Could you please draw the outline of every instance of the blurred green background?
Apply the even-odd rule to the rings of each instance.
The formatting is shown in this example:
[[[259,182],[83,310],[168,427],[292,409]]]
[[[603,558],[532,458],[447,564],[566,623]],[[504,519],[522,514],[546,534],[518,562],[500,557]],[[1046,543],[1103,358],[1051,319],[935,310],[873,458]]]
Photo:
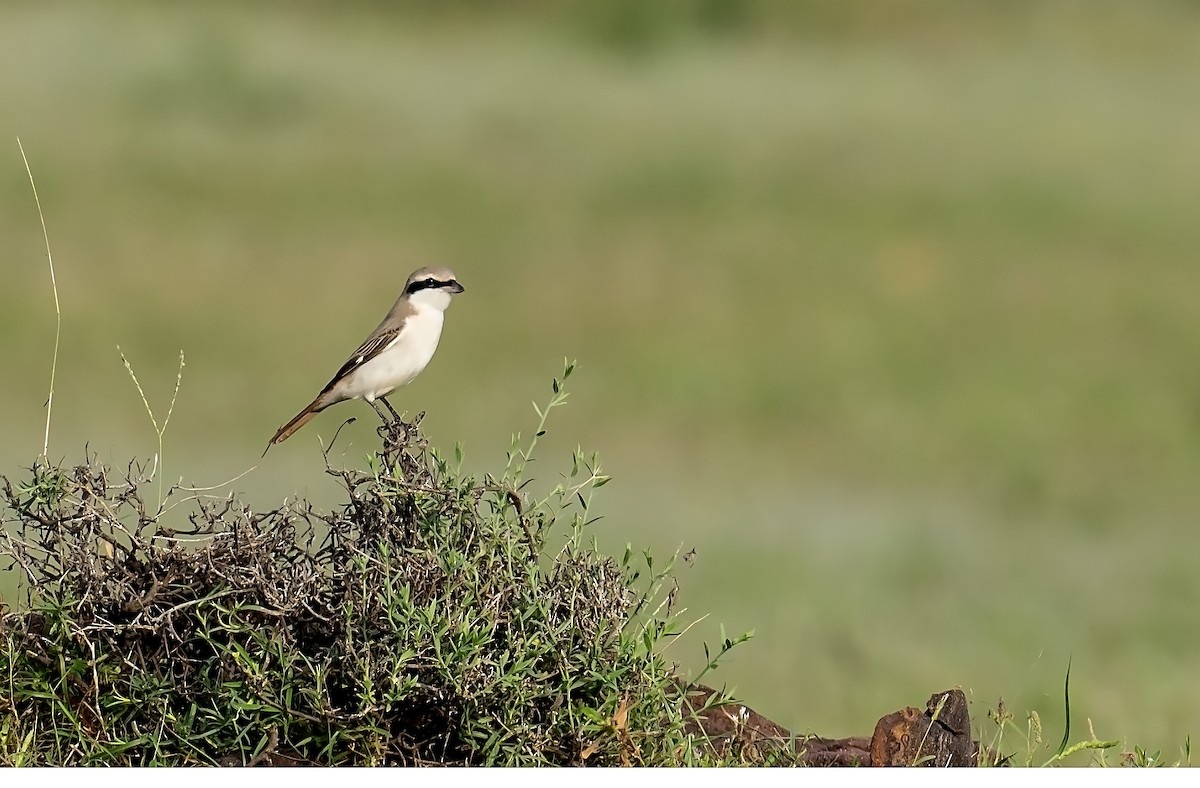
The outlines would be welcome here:
[[[435,362],[394,404],[423,411],[434,444],[464,443],[471,470],[498,472],[512,431],[529,430],[565,355],[580,359],[569,406],[555,413],[535,473],[551,485],[577,444],[600,453],[615,481],[598,496],[600,543],[698,551],[680,578],[683,603],[702,621],[668,655],[692,671],[704,663],[700,641],[754,629],[715,676],[785,726],[829,736],[868,734],[877,716],[955,684],[969,690],[977,724],[1000,697],[1019,716],[1037,709],[1052,740],[1061,735],[1061,687],[1071,657],[1074,728],[1172,753],[1200,727],[1200,490],[1200,387],[1197,255],[1200,235],[1200,7],[1186,2],[927,3],[614,0],[610,2],[520,2],[489,11],[474,3],[200,4],[6,2],[0,8],[0,407],[0,472],[13,477],[40,454],[55,318],[40,226],[15,138],[21,136],[38,182],[56,263],[64,323],[49,455],[76,462],[87,448],[119,466],[156,451],[154,431],[116,350],[121,345],[156,409],[167,407],[180,348],[186,353],[181,392],[164,441],[167,478],[211,486],[258,465],[233,486],[264,508],[295,492],[331,505],[338,489],[323,473],[318,441],[355,415],[334,454],[356,464],[371,447],[374,415],[362,402],[337,406],[259,462],[267,437],[311,398],[387,309],[411,269],[433,261],[453,267],[468,290],[452,306]]]

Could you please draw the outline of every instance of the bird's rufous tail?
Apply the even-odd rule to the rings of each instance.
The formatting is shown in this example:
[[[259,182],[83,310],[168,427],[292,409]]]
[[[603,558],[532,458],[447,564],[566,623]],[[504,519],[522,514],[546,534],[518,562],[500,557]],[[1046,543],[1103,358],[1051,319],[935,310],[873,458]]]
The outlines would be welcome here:
[[[264,456],[271,446],[282,442],[302,427],[318,413],[322,409],[317,407],[319,399],[310,404],[288,422],[280,428],[270,440],[264,453]]]

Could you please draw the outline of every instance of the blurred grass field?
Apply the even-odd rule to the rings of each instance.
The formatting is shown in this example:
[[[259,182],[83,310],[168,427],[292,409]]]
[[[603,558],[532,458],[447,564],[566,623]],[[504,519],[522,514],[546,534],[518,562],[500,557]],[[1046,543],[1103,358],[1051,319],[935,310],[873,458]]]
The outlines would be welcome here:
[[[865,734],[879,715],[957,683],[971,694],[977,724],[1000,697],[1017,714],[1036,709],[1057,740],[1066,660],[1071,657],[1074,724],[1172,755],[1200,726],[1200,531],[1200,381],[1197,252],[1200,247],[1200,11],[1186,3],[787,3],[521,4],[502,14],[449,6],[294,5],[6,4],[0,11],[0,345],[1,473],[14,477],[40,453],[55,317],[39,224],[15,138],[21,136],[37,179],[55,258],[64,322],[49,455],[78,460],[86,447],[118,465],[156,450],[153,430],[116,350],[120,344],[156,408],[170,399],[179,349],[187,353],[181,393],[165,439],[166,476],[211,485],[259,465],[236,485],[263,507],[295,492],[332,504],[317,441],[354,416],[338,447],[354,463],[370,448],[373,413],[359,402],[335,407],[260,462],[257,457],[274,429],[308,401],[386,310],[410,270],[431,261],[453,266],[468,291],[452,306],[436,361],[394,404],[428,412],[426,427],[447,451],[461,440],[472,469],[496,470],[514,430],[527,429],[565,355],[581,361],[569,408],[557,412],[539,462],[548,483],[576,444],[599,451],[615,481],[599,497],[601,544],[696,549],[696,564],[681,571],[682,600],[695,615],[710,613],[671,654],[692,669],[720,630],[757,632],[716,674],[759,711],[788,726],[829,736]]]

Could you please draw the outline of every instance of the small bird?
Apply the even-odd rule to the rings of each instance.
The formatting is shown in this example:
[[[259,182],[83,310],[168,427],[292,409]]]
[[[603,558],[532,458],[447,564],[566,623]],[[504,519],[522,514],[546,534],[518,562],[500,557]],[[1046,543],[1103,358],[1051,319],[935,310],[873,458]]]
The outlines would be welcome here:
[[[422,267],[410,275],[401,294],[385,318],[343,365],[315,399],[274,434],[266,448],[284,441],[325,408],[346,400],[363,398],[383,416],[375,402],[379,398],[391,411],[386,395],[412,381],[428,364],[437,348],[445,314],[453,295],[465,292],[452,271],[444,267]]]

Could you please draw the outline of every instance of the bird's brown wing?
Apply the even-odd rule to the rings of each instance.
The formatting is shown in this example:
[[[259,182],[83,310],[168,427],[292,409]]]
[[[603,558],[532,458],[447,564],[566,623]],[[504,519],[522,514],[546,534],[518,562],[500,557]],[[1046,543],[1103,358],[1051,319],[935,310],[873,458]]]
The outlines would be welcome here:
[[[356,369],[377,356],[390,345],[398,336],[402,326],[398,325],[393,327],[384,328],[382,327],[372,334],[351,356],[342,366],[325,387],[321,393],[329,391],[334,385]]]

